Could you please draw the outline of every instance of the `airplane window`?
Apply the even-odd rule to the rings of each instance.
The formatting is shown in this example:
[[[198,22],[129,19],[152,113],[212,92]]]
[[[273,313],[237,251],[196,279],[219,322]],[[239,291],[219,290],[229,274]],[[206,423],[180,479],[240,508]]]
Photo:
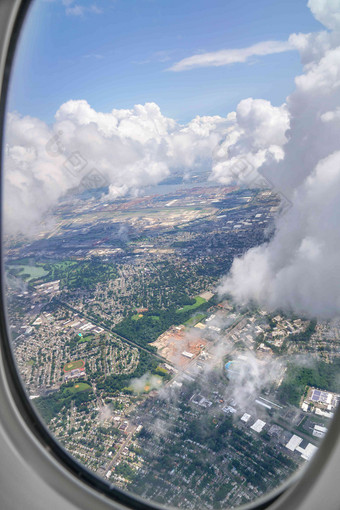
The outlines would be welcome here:
[[[8,329],[17,369],[31,403],[52,434],[74,459],[113,487],[148,503],[183,509],[228,509],[251,503],[279,488],[312,458],[326,433],[340,399],[340,237],[338,229],[340,185],[340,2],[331,0],[300,2],[196,0],[149,1],[36,0],[31,3],[16,52],[7,101],[3,163],[2,241],[4,248]]]

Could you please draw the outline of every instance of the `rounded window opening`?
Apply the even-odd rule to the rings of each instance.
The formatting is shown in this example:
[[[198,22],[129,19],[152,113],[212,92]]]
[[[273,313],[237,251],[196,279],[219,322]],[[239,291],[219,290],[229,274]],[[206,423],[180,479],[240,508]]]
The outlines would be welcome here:
[[[340,293],[339,236],[340,154],[339,6],[330,1],[288,2],[188,1],[78,2],[74,0],[49,2],[35,0],[31,5],[16,52],[7,105],[3,168],[3,235],[8,325],[17,368],[29,398],[54,437],[78,461],[111,485],[149,502],[182,509],[227,509],[253,502],[277,489],[313,456],[326,432],[339,400]]]

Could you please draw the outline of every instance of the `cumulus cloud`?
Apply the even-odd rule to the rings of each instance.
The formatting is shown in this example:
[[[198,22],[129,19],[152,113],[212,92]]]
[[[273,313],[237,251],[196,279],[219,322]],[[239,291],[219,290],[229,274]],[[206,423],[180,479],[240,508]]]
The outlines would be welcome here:
[[[332,30],[338,30],[340,27],[340,4],[339,0],[308,0],[308,6],[316,19],[326,27]]]
[[[216,67],[230,65],[236,63],[243,63],[247,61],[252,57],[257,56],[262,56],[294,50],[296,48],[288,41],[264,41],[245,48],[235,49],[225,49],[217,51],[198,54],[185,58],[171,66],[168,70],[177,72],[189,70],[194,68],[209,67]]]
[[[272,106],[270,102],[265,100],[249,98],[241,101],[237,107],[236,112],[229,114],[229,118],[234,120],[233,124],[229,129],[226,137],[216,148],[213,155],[212,178],[224,184],[229,184],[235,181],[244,181],[250,184],[259,177],[257,170],[267,161],[280,161],[284,154],[283,147],[287,141],[286,132],[289,127],[289,116],[286,106],[276,107]]]
[[[297,49],[300,55],[301,63],[307,68],[308,64],[314,64],[324,56],[325,52],[332,47],[333,41],[336,37],[336,35],[325,30],[320,32],[304,34],[306,33],[291,34],[289,38],[290,43]]]
[[[115,109],[108,113],[97,112],[84,100],[70,100],[62,105],[56,113],[54,124],[50,127],[38,119],[13,113],[8,114],[6,128],[5,173],[5,227],[7,232],[14,233],[19,231],[27,233],[31,227],[45,217],[47,212],[68,191],[78,187],[89,173],[97,179],[99,188],[105,184],[109,186],[108,199],[114,199],[130,192],[134,193],[145,186],[156,184],[168,176],[171,169],[180,169],[188,173],[211,164],[211,156],[213,149],[224,137],[232,121],[218,116],[210,117],[197,117],[185,125],[178,124],[175,120],[165,117],[155,103],[137,105],[131,109],[119,110]]]
[[[340,312],[340,261],[339,257],[340,245],[337,222],[340,215],[339,195],[340,187],[340,150],[319,162],[316,168],[296,193],[294,205],[278,223],[275,236],[269,243],[252,249],[242,258],[234,261],[230,274],[223,283],[222,290],[231,292],[238,302],[254,301],[264,303],[271,308],[279,308],[292,309],[302,314],[324,317],[331,317]]]
[[[340,127],[339,102],[340,90],[339,1],[319,1],[310,0],[309,5],[316,18],[335,32],[297,38],[305,64],[304,72],[295,79],[296,89],[287,99],[287,110],[290,120],[290,127],[286,135],[287,141],[284,145],[284,157],[280,160],[264,161],[259,171],[269,177],[271,182],[291,199],[292,207],[285,215],[277,220],[275,235],[270,242],[247,252],[244,257],[235,260],[229,274],[220,287],[221,292],[230,292],[237,301],[244,303],[252,300],[265,306],[283,308],[311,316],[330,317],[340,312],[340,235],[338,225],[340,214],[339,198],[340,194],[340,143],[338,134]]]

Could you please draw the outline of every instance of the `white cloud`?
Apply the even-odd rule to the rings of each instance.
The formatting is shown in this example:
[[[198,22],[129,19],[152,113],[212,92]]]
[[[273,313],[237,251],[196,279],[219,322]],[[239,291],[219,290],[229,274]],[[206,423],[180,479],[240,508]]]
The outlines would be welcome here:
[[[272,309],[277,308],[291,309],[302,314],[321,317],[332,317],[340,312],[340,237],[338,231],[338,219],[340,215],[339,193],[340,189],[340,150],[319,162],[316,168],[297,191],[293,208],[278,222],[276,234],[270,243],[249,250],[245,256],[234,261],[230,274],[223,282],[222,291],[231,292],[240,304],[252,300],[264,304]]]
[[[133,392],[138,394],[155,389],[160,389],[162,382],[162,378],[156,375],[152,375],[149,371],[139,378],[134,378],[130,381],[129,386],[133,391]]]
[[[234,123],[229,129],[227,135],[214,152],[212,170],[212,178],[224,184],[229,184],[236,181],[251,183],[259,178],[258,169],[267,161],[279,161],[284,157],[283,146],[287,142],[286,133],[289,127],[289,117],[286,105],[279,107],[274,107],[266,100],[249,98],[240,102],[235,112],[228,117],[234,119]]]
[[[308,0],[308,6],[311,10],[315,18],[327,28],[333,30],[340,30],[340,0]]]
[[[5,203],[5,225],[8,232],[22,231],[27,233],[33,224],[40,221],[63,194],[80,184],[80,180],[94,167],[109,185],[109,198],[115,198],[159,182],[167,176],[172,168],[179,168],[184,172],[195,171],[210,161],[213,148],[224,138],[231,121],[220,117],[197,117],[184,126],[164,116],[154,102],[124,110],[115,109],[108,113],[97,112],[84,100],[72,100],[63,104],[56,113],[54,125],[50,127],[38,119],[12,114],[8,115],[6,130],[5,185],[7,199]]]
[[[264,359],[259,359],[254,353],[247,351],[242,351],[242,353],[234,352],[233,359],[237,364],[237,368],[233,373],[226,389],[226,393],[228,398],[232,397],[235,407],[242,411],[255,412],[255,406],[254,399],[258,397],[265,388],[270,388],[279,377],[283,370],[283,365],[282,361],[274,358]]]
[[[330,49],[333,45],[333,41],[335,34],[327,31],[320,31],[322,32],[304,34],[304,33],[295,34],[291,34],[289,38],[290,43],[297,49],[300,54],[302,64],[307,67],[309,63],[313,65],[318,61],[324,56],[326,51]]]
[[[222,283],[221,292],[231,292],[237,301],[244,303],[252,300],[271,308],[280,307],[311,316],[330,317],[340,313],[340,234],[338,224],[340,216],[340,142],[338,134],[340,129],[339,105],[340,101],[340,60],[339,32],[299,35],[295,40],[300,48],[305,65],[304,73],[295,79],[296,89],[287,99],[287,109],[290,119],[290,129],[285,135],[288,140],[283,147],[285,157],[279,161],[265,161],[260,170],[275,184],[276,188],[284,192],[292,202],[292,207],[285,215],[277,220],[275,235],[270,242],[250,250],[242,257],[234,261],[230,273]],[[339,28],[337,13],[339,1],[309,1],[314,14],[330,28]]]
[[[264,41],[246,48],[234,49],[226,49],[213,52],[198,54],[185,58],[171,66],[168,70],[178,72],[200,67],[215,67],[228,65],[236,63],[243,63],[255,56],[262,56],[290,51],[295,49],[293,45],[288,41]]]
[[[331,111],[329,111],[321,115],[321,120],[324,122],[331,122],[340,119],[340,107],[337,107],[335,110]]]

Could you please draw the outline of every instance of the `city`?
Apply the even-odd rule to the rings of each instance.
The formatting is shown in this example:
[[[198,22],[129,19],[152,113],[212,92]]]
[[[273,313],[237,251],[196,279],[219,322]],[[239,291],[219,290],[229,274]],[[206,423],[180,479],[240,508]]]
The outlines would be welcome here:
[[[339,385],[337,376],[340,364],[340,319],[319,321],[253,306],[238,307],[229,296],[221,296],[216,289],[221,277],[227,273],[235,257],[270,239],[275,216],[280,209],[280,198],[271,190],[218,186],[195,181],[189,186],[180,184],[170,191],[166,184],[144,196],[105,201],[94,191],[63,198],[53,212],[53,229],[42,226],[36,237],[27,244],[22,235],[7,240],[7,277],[9,316],[14,350],[20,374],[30,398],[54,435],[74,457],[111,483],[154,501],[192,509],[199,503],[210,509],[237,506],[273,489],[312,456],[325,433],[338,401]]]

